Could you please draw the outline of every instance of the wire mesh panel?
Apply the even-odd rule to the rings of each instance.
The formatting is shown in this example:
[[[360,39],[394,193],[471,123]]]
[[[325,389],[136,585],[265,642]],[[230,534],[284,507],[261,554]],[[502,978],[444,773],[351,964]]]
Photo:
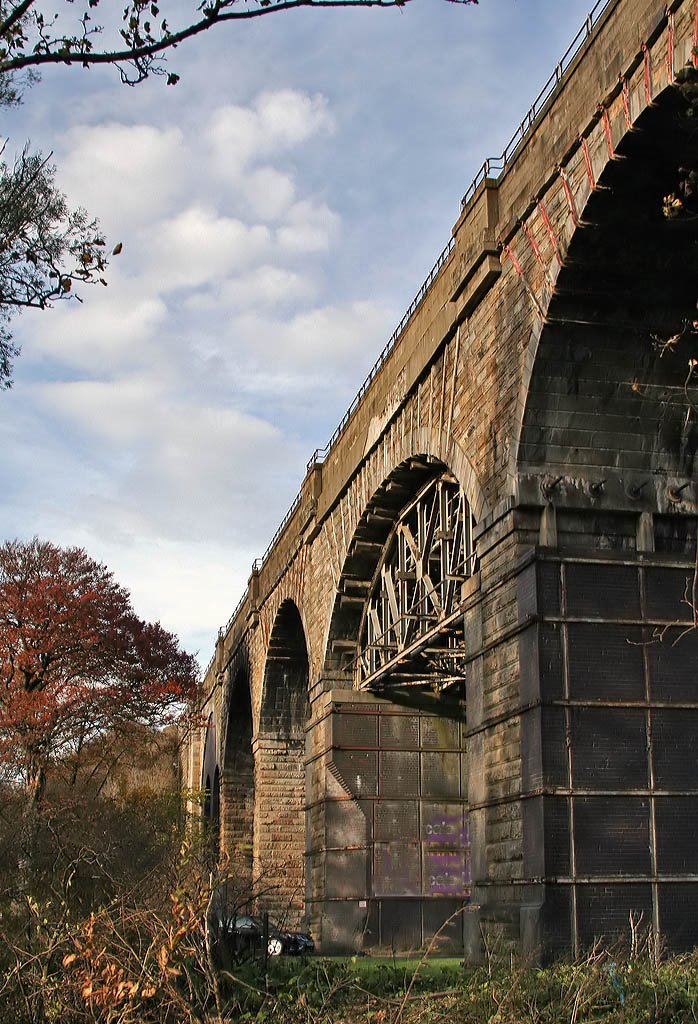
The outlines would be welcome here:
[[[380,752],[380,783],[379,787],[381,796],[401,796],[405,797],[416,796],[420,793],[419,760],[419,752],[412,750],[389,750]]]
[[[422,795],[432,797],[459,797],[461,785],[460,774],[460,754],[456,752],[439,751],[437,752],[427,751],[421,753],[422,781]]]
[[[356,798],[376,796],[378,783],[378,756],[376,751],[342,749],[335,752],[333,760],[334,773],[347,793]]]
[[[429,939],[454,909],[469,898],[470,876],[466,765],[463,736],[464,722],[420,710],[369,701],[362,705],[334,703],[330,775],[340,780],[347,796],[328,801],[326,814],[325,897],[330,900],[360,900],[360,887],[366,879],[365,916],[379,908],[372,927],[363,933],[362,942],[405,949],[416,948]],[[398,923],[396,907],[405,908],[406,920]],[[373,739],[374,749],[357,749]],[[444,943],[455,941],[452,927]]]
[[[373,896],[418,896],[421,890],[420,846],[413,841],[407,841],[403,838],[399,841],[391,843],[374,843]]]
[[[410,801],[400,801],[382,800],[375,803],[374,838],[376,842],[393,842],[400,841],[407,837],[414,837],[418,834],[419,824],[419,804],[418,800]]]
[[[692,628],[692,612],[685,602],[687,582],[693,579],[693,563],[677,564],[676,555],[609,556],[585,554],[543,555],[535,568],[535,587],[525,598],[540,618],[533,638],[521,640],[522,684],[542,705],[526,714],[522,726],[529,827],[541,827],[537,835],[524,834],[524,848],[528,874],[546,878],[542,916],[550,951],[569,945],[578,951],[598,937],[628,931],[630,912],[660,931],[669,945],[686,946],[698,938],[691,916],[698,910],[698,867],[694,824],[698,810],[698,678],[696,671],[698,633]]]
[[[414,715],[396,715],[385,713],[379,716],[380,730],[380,746],[385,750],[390,748],[405,749],[413,749],[417,747],[419,742],[419,719]]]

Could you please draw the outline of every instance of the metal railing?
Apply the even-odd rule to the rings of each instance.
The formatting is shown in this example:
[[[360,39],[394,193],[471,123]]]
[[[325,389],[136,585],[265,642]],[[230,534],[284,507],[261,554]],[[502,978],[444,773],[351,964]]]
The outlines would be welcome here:
[[[558,89],[566,72],[607,9],[615,4],[619,0],[598,0],[570,45],[513,135],[500,156],[486,159],[465,193],[461,201],[461,211],[467,206],[478,189],[486,179],[499,176],[504,170],[518,148],[531,130],[546,104]]]
[[[441,253],[426,279],[385,346],[327,444],[322,449],[316,448],[307,465],[308,470],[325,461],[329,453],[343,432],[352,416],[358,407],[372,382],[384,364],[406,326],[425,296],[428,290],[448,258],[454,246],[454,240],[451,238]]]
[[[275,533],[261,558],[255,559],[252,566],[253,572],[259,573],[275,545],[298,508],[302,498],[303,488],[301,487],[285,516]]]
[[[220,627],[218,631],[218,638],[226,636],[233,623],[237,617],[244,604],[247,599],[248,594],[248,590],[246,589],[234,610],[228,620],[225,627]],[[202,678],[206,678],[215,661],[216,653],[214,648],[214,652],[203,674]]]

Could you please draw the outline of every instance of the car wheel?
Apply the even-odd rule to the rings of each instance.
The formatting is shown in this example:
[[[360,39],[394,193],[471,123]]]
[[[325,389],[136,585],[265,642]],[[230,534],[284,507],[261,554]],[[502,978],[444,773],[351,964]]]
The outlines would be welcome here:
[[[281,940],[277,937],[269,938],[267,950],[269,956],[278,956],[282,954],[283,950],[283,945]]]

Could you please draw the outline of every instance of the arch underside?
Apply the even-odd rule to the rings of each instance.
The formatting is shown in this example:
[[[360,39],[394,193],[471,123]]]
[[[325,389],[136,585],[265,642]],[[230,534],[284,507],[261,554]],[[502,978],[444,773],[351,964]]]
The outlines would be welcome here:
[[[250,687],[246,668],[240,668],[234,673],[229,691],[224,758],[221,786],[222,846],[229,859],[240,894],[239,905],[246,903],[251,899],[253,892],[253,843],[255,799],[254,758],[252,746],[253,729]]]
[[[206,834],[205,836],[210,855],[215,863],[218,859],[220,847],[220,806],[221,792],[215,721],[211,714],[207,724],[202,767],[202,781],[201,785],[203,793],[202,820]]]
[[[521,501],[553,500],[557,504],[667,511],[666,483],[695,478],[698,446],[698,381],[688,362],[696,355],[698,195],[688,176],[698,167],[698,119],[686,116],[684,100],[673,90],[668,90],[622,141],[590,197],[559,274],[539,342],[526,400],[518,453],[518,488]],[[683,206],[672,211],[664,198],[671,196],[683,197]]]
[[[363,611],[354,666],[357,688],[377,692],[408,687],[427,687],[438,693],[464,684],[462,608],[462,587],[473,571],[474,555],[472,540],[473,520],[469,505],[456,479],[449,473],[443,472],[422,487],[401,511],[391,530],[377,564]]]
[[[540,336],[525,403],[517,460],[518,515],[534,556],[518,584],[536,628],[521,638],[519,670],[522,702],[540,703],[541,712],[521,714],[521,746],[530,759],[522,781],[523,879],[536,895],[542,940],[550,954],[585,948],[596,936],[621,934],[631,914],[646,921],[670,945],[685,947],[697,942],[698,875],[694,847],[681,822],[697,799],[695,747],[698,700],[695,669],[697,638],[689,593],[695,567],[698,429],[696,302],[698,286],[698,123],[676,90],[667,90],[624,138],[591,195],[565,257]]]
[[[259,906],[271,911],[276,923],[297,926],[304,915],[306,826],[305,729],[308,713],[308,653],[303,625],[297,606],[289,599],[281,604],[277,613],[267,649],[259,727],[256,738],[255,780],[256,810],[254,841],[254,868],[259,891]]]
[[[418,455],[404,460],[378,488],[368,503],[351,539],[336,594],[326,647],[325,676],[371,693],[389,689],[393,696],[412,686],[437,693],[462,685],[463,677],[459,659],[463,644],[460,609],[463,583],[472,575],[475,563],[472,536],[474,517],[461,485],[441,460],[432,456]]]

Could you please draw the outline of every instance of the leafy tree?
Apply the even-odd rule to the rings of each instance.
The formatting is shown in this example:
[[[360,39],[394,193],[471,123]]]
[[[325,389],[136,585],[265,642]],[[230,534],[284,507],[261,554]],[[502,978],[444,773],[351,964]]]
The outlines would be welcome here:
[[[19,353],[12,340],[9,324],[12,314],[26,307],[44,309],[54,300],[72,296],[74,283],[106,282],[104,275],[106,266],[105,243],[96,221],[90,220],[84,210],[70,211],[65,197],[55,186],[55,168],[38,153],[31,154],[27,146],[11,165],[0,161],[0,389],[11,385],[12,360]]]
[[[93,19],[99,15],[100,0],[64,0],[61,14],[47,15],[45,5],[38,0],[19,0],[15,3],[0,4],[3,20],[0,24],[0,73],[33,69],[49,64],[76,64],[86,67],[97,64],[112,64],[118,67],[125,84],[137,84],[152,74],[165,74],[163,55],[183,42],[221,25],[301,8],[372,7],[402,7],[410,0],[190,0],[183,23],[172,24],[178,6],[167,0],[128,0],[122,10],[120,23],[97,24]],[[179,79],[176,74],[168,73],[168,84],[173,84]],[[463,3],[477,3],[479,0],[454,0]]]
[[[78,764],[85,753],[94,760],[95,745],[106,736],[121,736],[134,724],[158,729],[172,722],[195,691],[198,673],[195,659],[181,650],[176,637],[157,624],[148,623],[135,616],[128,592],[116,583],[111,572],[80,548],[62,548],[35,538],[31,542],[10,541],[0,546],[0,763],[4,768],[6,787],[21,794],[23,806],[19,872],[22,889],[30,889],[40,823],[44,814],[47,782],[72,760]],[[119,749],[110,739],[111,750]]]

